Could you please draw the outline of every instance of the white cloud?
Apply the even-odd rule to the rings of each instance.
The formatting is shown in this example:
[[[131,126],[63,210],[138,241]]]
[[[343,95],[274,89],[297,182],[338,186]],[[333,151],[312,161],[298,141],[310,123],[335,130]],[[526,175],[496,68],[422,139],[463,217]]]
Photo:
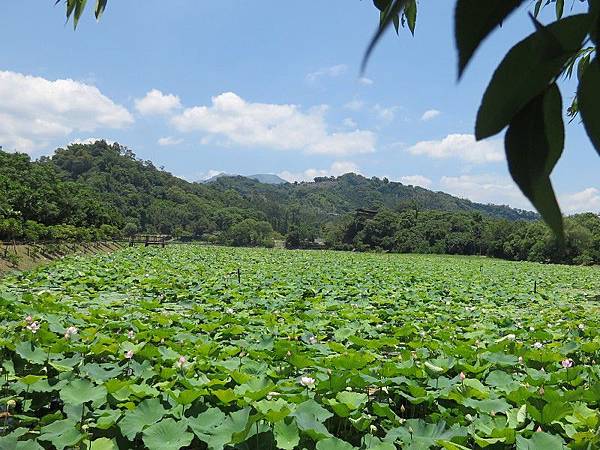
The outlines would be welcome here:
[[[326,77],[331,78],[335,78],[340,76],[347,72],[348,67],[343,64],[322,68],[314,72],[310,73],[306,75],[306,81],[310,83],[315,83],[320,79]]]
[[[106,144],[112,145],[116,143],[116,141],[103,138],[89,137],[91,138],[78,138],[71,141],[68,145],[79,144],[85,144],[83,145],[93,144],[98,141],[104,141],[108,143]]]
[[[343,122],[343,125],[348,128],[356,129],[358,126],[358,125],[354,119],[350,118],[345,118]]]
[[[441,140],[422,141],[409,148],[408,151],[414,155],[422,155],[437,159],[458,158],[473,163],[479,164],[503,161],[504,155],[502,142],[498,140],[489,140],[477,142],[472,134],[451,134]]]
[[[405,185],[410,185],[423,187],[428,189],[432,186],[433,182],[432,180],[422,175],[412,175],[408,176],[404,176],[400,177],[400,182]]]
[[[88,133],[103,128],[122,128],[134,122],[133,117],[126,108],[115,103],[93,86],[69,79],[50,80],[8,71],[0,71],[0,144],[7,150],[30,152],[50,144],[53,139],[63,138],[76,131]]]
[[[302,172],[295,172],[285,171],[278,173],[279,176],[287,181],[292,182],[312,181],[316,177],[320,177],[339,176],[348,173],[360,173],[359,167],[354,163],[350,161],[336,161],[331,165],[329,169],[313,169],[315,168],[308,169]]]
[[[442,190],[453,195],[469,199],[476,202],[483,203],[505,204],[513,207],[532,210],[533,209],[530,203],[519,190],[515,183],[509,177],[491,174],[481,174],[477,175],[445,176],[441,178],[440,183]]]
[[[167,136],[169,137],[164,137],[160,138],[157,142],[159,146],[172,146],[180,144],[183,142],[183,139],[173,138],[175,137]]]
[[[172,122],[176,129],[182,132],[192,132],[197,131],[227,139],[229,143],[245,147],[263,148],[276,150],[299,151],[312,154],[344,155],[362,153],[371,153],[375,151],[376,135],[370,131],[356,130],[349,132],[330,133],[325,118],[326,107],[317,107],[304,112],[296,105],[280,104],[250,103],[230,91],[213,98],[211,106],[199,106],[187,109],[173,118]]]
[[[181,102],[179,97],[175,95],[162,93],[160,90],[154,89],[147,93],[145,97],[135,100],[135,107],[138,112],[143,115],[166,115],[170,114],[175,110],[181,108]]]
[[[345,104],[344,107],[352,111],[358,111],[362,110],[365,104],[362,100],[354,99]]]
[[[387,124],[394,120],[396,111],[399,108],[395,106],[390,107],[386,107],[376,104],[373,108],[374,113],[376,114],[379,120]]]
[[[440,111],[435,109],[431,109],[424,112],[421,118],[422,121],[429,121],[439,116],[441,113]]]
[[[571,214],[586,212],[591,212],[600,213],[600,190],[596,188],[591,187],[579,192],[560,196],[559,197],[559,201],[564,213]]]
[[[367,86],[373,85],[374,83],[375,82],[371,79],[366,77],[362,77],[357,81],[361,84]]]

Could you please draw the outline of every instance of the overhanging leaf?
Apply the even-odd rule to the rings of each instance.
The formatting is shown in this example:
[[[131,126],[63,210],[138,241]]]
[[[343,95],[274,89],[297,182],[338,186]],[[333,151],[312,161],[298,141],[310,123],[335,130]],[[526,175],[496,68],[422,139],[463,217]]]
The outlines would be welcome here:
[[[564,125],[562,117],[562,102],[560,92],[554,83],[550,88],[533,99],[512,121],[505,136],[505,145],[509,169],[512,177],[523,193],[532,203],[540,213],[545,221],[559,238],[563,237],[563,219],[550,180],[549,176],[560,156],[564,146]]]
[[[461,76],[468,63],[479,46],[486,37],[497,27],[515,10],[523,3],[523,0],[458,0],[456,5],[455,16],[455,38],[459,56],[459,77]]]
[[[361,70],[363,73],[365,69],[370,56],[374,48],[383,34],[396,17],[402,12],[409,0],[392,0],[387,7],[382,13],[381,20],[378,28],[370,42],[365,53],[361,66]]]
[[[512,48],[496,70],[483,98],[477,117],[475,134],[478,140],[495,135],[505,128],[528,103],[546,89],[549,84],[560,74],[565,64],[580,48],[583,40],[589,29],[589,17],[585,14],[568,17],[538,30]]]
[[[600,59],[595,59],[585,70],[582,76],[578,92],[578,105],[585,129],[596,150],[600,155],[600,105],[599,101],[600,97]]]
[[[102,15],[106,7],[107,3],[108,0],[97,0],[96,5],[95,12],[95,16],[98,21]]]
[[[404,9],[404,17],[406,18],[406,22],[410,30],[413,37],[415,33],[417,14],[417,4],[416,0],[410,0],[406,5]]]

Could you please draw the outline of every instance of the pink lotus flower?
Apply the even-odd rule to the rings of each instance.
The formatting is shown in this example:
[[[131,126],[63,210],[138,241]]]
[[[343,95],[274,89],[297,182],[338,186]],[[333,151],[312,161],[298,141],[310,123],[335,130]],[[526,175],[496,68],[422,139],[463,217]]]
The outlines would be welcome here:
[[[540,427],[542,426],[538,426],[536,430],[536,432],[543,432],[542,428]]]
[[[519,356],[518,359],[519,364],[523,364],[524,362],[524,360],[522,356]]]
[[[34,334],[39,330],[40,326],[38,322],[37,321],[33,321],[35,322],[30,323],[26,328]]]
[[[461,372],[459,375],[460,380],[463,381],[466,379],[466,374],[465,376],[464,372]]]
[[[571,368],[573,366],[573,362],[572,360],[567,358],[561,362],[562,367],[565,368]]]
[[[29,324],[31,324],[33,321],[33,319],[31,315],[27,315],[29,316],[26,316],[25,321]]]
[[[135,338],[135,332],[133,330],[129,330],[131,331],[128,331],[127,335],[128,339],[132,340],[133,339]]]
[[[67,328],[65,333],[64,335],[65,339],[69,339],[74,335],[78,334],[78,330],[76,327],[72,326]]]
[[[135,353],[131,350],[128,350],[125,354],[125,358],[131,360],[133,358],[134,354]]]
[[[176,364],[178,368],[182,368],[186,363],[187,361],[186,357],[182,356],[181,355]]]

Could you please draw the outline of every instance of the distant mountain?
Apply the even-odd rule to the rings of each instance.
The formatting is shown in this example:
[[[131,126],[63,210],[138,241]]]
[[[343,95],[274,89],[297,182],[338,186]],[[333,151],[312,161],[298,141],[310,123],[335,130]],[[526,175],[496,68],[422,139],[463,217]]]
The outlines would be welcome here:
[[[247,176],[247,178],[253,179],[261,183],[266,184],[276,185],[288,183],[288,182],[277,175],[273,174],[256,174]]]
[[[249,175],[247,176],[243,175],[229,174],[222,172],[207,179],[201,182],[204,183],[212,183],[224,177],[231,178],[241,177],[251,179],[259,182],[264,184],[275,185],[284,184],[288,182],[277,175],[273,174],[261,174]]]
[[[320,225],[336,217],[351,213],[360,208],[375,209],[383,208],[396,209],[416,208],[420,210],[432,210],[452,212],[479,213],[492,217],[513,220],[539,220],[539,215],[534,212],[514,208],[504,205],[482,204],[441,192],[436,192],[415,186],[409,186],[374,177],[369,178],[351,173],[336,177],[318,177],[312,182],[273,184],[261,183],[249,177],[235,176],[219,176],[211,186],[222,192],[233,190],[256,208],[270,213],[274,207],[298,210],[297,214],[310,215],[310,221]]]
[[[220,173],[215,175],[207,179],[201,181],[201,183],[210,183],[214,182],[223,177],[234,177],[238,175],[228,174],[224,173],[226,172],[222,172]]]

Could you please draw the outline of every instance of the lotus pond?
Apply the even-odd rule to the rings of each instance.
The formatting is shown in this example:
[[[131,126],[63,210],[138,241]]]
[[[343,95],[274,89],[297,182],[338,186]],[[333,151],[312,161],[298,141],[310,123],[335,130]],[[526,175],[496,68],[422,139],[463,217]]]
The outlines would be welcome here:
[[[328,450],[374,449],[594,449],[599,448],[600,356],[600,269],[516,263],[477,258],[218,248],[197,246],[172,246],[164,249],[130,248],[107,255],[68,258],[37,270],[0,279],[0,450],[9,449],[224,449],[307,449]]]

